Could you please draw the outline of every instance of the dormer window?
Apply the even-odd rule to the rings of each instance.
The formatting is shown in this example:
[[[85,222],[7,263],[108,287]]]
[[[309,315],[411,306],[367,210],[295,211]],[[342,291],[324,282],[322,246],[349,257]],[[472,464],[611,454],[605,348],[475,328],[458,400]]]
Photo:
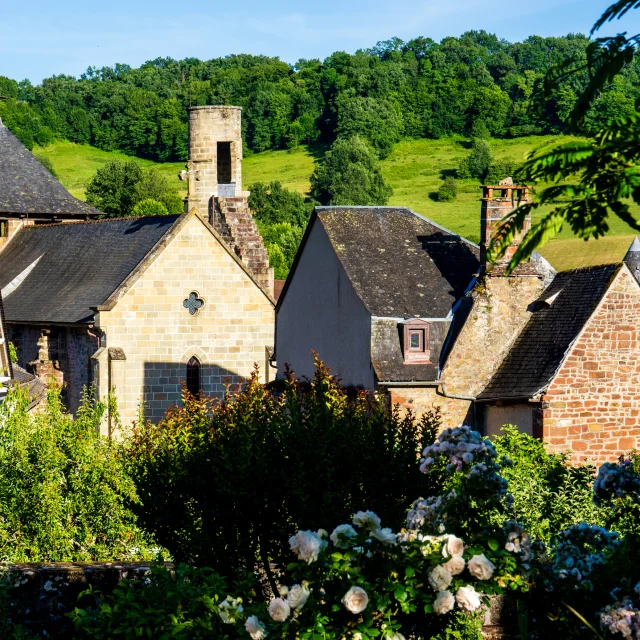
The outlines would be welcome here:
[[[429,334],[429,324],[422,320],[411,320],[404,323],[404,338],[403,342],[404,362],[409,364],[430,363]]]

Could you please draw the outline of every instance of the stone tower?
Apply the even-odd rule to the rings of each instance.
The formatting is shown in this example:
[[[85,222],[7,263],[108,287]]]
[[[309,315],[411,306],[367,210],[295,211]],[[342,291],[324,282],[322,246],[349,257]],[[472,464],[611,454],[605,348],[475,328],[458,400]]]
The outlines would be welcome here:
[[[525,186],[514,185],[510,177],[495,186],[489,185],[482,186],[483,192],[481,211],[481,226],[480,259],[482,272],[494,275],[501,275],[517,249],[522,239],[531,226],[531,216],[526,216],[522,231],[515,237],[503,256],[495,263],[487,263],[487,256],[492,237],[501,220],[520,205],[530,202],[529,187]],[[526,263],[522,264],[516,270],[521,270]]]
[[[248,206],[249,191],[242,191],[242,165],[241,106],[197,106],[189,108],[189,160],[186,171],[180,172],[180,178],[188,182],[188,194],[185,200],[185,211],[195,208],[206,218],[245,265],[254,279],[273,297],[273,269],[269,267],[268,254]]]
[[[640,241],[637,236],[636,236],[629,248],[627,253],[624,258],[624,262],[639,283],[640,281]]]

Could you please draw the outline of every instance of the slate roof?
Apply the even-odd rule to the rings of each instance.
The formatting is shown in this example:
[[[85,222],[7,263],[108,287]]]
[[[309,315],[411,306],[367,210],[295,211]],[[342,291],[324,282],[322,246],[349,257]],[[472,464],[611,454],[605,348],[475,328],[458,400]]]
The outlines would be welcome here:
[[[531,317],[514,343],[511,349],[482,393],[478,396],[478,400],[532,398],[545,388],[552,380],[571,345],[595,310],[621,266],[619,263],[573,270],[559,273],[538,299],[530,305]]]
[[[357,294],[372,315],[380,317],[446,317],[457,299],[461,297],[479,267],[479,251],[477,246],[406,208],[398,207],[360,207],[338,206],[334,207],[317,207],[315,212]]]
[[[179,216],[151,216],[142,218],[106,219],[101,221],[24,227],[14,236],[0,253],[0,287],[3,291],[5,317],[8,322],[74,323],[92,322],[94,312],[90,308],[103,304],[133,270],[171,228]]]
[[[372,365],[378,381],[383,382],[414,382],[435,381],[438,377],[438,366],[437,359],[431,364],[405,364],[401,344],[400,335],[401,327],[394,320],[375,320],[375,342],[372,346]]]
[[[50,214],[64,216],[94,217],[101,214],[96,209],[73,197],[60,183],[0,121],[0,213],[8,213],[30,215]]]
[[[24,369],[15,364],[13,366],[14,378],[10,385],[16,385],[26,389],[29,400],[27,411],[39,404],[46,397],[47,387],[40,378],[28,372]]]

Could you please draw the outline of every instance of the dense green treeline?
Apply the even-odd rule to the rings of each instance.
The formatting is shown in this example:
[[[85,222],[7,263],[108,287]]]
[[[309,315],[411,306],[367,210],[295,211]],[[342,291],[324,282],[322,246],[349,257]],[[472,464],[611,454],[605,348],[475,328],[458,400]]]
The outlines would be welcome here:
[[[56,137],[161,161],[187,159],[187,106],[202,104],[234,104],[244,106],[243,131],[247,150],[258,152],[322,141],[329,144],[337,137],[362,136],[383,158],[400,137],[437,138],[453,134],[472,135],[477,126],[496,137],[569,132],[569,115],[588,79],[587,72],[572,76],[547,99],[537,99],[535,89],[551,66],[574,56],[584,56],[589,40],[581,34],[549,39],[533,35],[521,43],[509,43],[483,31],[474,31],[437,43],[426,37],[404,42],[395,38],[354,54],[336,52],[325,60],[301,60],[292,66],[273,57],[236,55],[206,61],[190,58],[179,61],[159,58],[134,69],[127,65],[89,69],[79,78],[61,75],[45,79],[39,86],[0,77],[0,117],[26,145],[44,144]],[[596,100],[579,132],[590,134],[611,118],[631,112],[640,92],[638,78],[640,68],[637,57]]]

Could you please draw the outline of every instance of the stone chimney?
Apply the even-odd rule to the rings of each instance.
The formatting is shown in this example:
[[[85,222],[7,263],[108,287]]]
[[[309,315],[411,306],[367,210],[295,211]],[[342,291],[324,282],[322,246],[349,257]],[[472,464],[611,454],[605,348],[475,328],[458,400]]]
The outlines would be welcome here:
[[[624,262],[639,283],[640,283],[640,241],[636,235],[624,258]]]
[[[248,205],[249,191],[242,191],[242,163],[241,106],[197,106],[189,108],[189,160],[186,171],[180,172],[180,178],[188,182],[188,194],[185,200],[185,212],[195,208],[206,218],[240,259],[257,282],[272,296],[274,290],[273,269],[269,267],[268,253]]]
[[[500,181],[498,186],[486,185],[482,186],[483,192],[481,211],[481,226],[480,259],[482,273],[489,275],[503,275],[507,265],[515,253],[522,239],[531,226],[531,216],[526,217],[522,231],[517,235],[507,249],[504,255],[495,263],[487,263],[487,256],[492,237],[501,220],[520,205],[530,202],[530,192],[527,186],[514,185],[511,178]],[[522,270],[523,265],[519,265],[518,270]]]

